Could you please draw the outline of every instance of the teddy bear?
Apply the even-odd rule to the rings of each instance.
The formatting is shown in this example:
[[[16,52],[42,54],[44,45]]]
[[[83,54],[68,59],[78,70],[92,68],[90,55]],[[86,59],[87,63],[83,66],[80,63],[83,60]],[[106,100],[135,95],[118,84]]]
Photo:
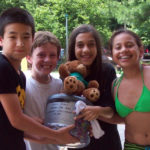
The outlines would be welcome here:
[[[79,96],[83,95],[85,97],[90,101],[93,102],[97,101],[100,96],[100,91],[98,90],[99,86],[99,84],[96,80],[92,80],[88,82],[85,80],[85,76],[86,78],[88,74],[89,73],[85,65],[81,63],[81,62],[77,60],[72,60],[74,61],[68,61],[65,63],[60,65],[58,69],[60,76],[60,77],[63,81],[63,92],[67,94],[74,94]]]

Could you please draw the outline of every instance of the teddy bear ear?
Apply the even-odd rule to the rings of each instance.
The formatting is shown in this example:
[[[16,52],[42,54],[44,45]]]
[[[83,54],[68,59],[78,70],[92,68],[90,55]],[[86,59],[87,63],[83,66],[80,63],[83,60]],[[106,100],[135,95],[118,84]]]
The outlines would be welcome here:
[[[88,88],[93,88],[91,87],[95,88],[99,88],[99,83],[95,80],[91,80],[88,84]]]
[[[66,65],[65,64],[61,64],[58,69],[61,80],[62,79],[67,78],[65,77],[69,76],[70,73],[69,72]]]
[[[87,88],[89,89],[85,89],[83,92],[83,96],[87,98],[89,101],[94,102],[95,102],[99,99],[100,95],[100,91],[96,88]]]

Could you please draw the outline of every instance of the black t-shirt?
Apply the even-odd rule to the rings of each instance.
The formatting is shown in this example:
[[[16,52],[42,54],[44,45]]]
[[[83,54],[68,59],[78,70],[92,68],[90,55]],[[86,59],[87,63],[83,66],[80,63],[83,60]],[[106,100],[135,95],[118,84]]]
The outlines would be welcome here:
[[[25,92],[25,78],[24,74],[20,71],[20,75],[18,75],[14,68],[12,66],[4,55],[0,54],[0,94],[5,94],[12,93],[10,94],[16,93],[18,96],[22,110],[24,106]],[[10,123],[2,105],[0,104],[0,149],[5,150],[25,150],[25,144],[23,138],[23,132],[13,127]]]
[[[102,129],[103,129],[105,133],[100,139],[96,139],[93,137],[92,136],[90,144],[86,147],[81,149],[76,149],[79,150],[121,150],[121,143],[119,135],[117,128],[117,125],[111,124],[98,120]],[[102,106],[109,106],[113,108],[115,112],[115,106],[113,98],[111,92],[111,86],[112,82],[116,77],[116,73],[114,68],[111,64],[107,63],[103,63],[102,66],[102,79],[101,81],[98,77],[97,81],[99,82],[100,88],[99,88],[101,93],[100,98],[99,100],[93,103],[93,105]],[[71,150],[70,148],[69,150]]]

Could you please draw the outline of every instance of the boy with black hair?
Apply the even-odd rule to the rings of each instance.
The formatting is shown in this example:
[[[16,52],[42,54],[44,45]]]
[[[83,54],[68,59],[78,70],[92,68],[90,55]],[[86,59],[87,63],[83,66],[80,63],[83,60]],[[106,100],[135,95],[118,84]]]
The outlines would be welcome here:
[[[53,130],[41,124],[23,113],[25,94],[25,77],[19,68],[21,61],[30,51],[35,31],[34,26],[34,20],[30,13],[23,9],[19,8],[9,8],[1,14],[0,19],[0,44],[3,47],[2,54],[0,54],[0,149],[5,150],[24,150],[26,149],[23,138],[24,138],[24,134],[28,138],[32,140],[38,141],[42,143],[49,143],[58,144],[73,143],[78,141],[74,138],[68,132],[75,126],[70,126],[66,128],[63,128],[59,130]],[[60,137],[63,135],[63,138]]]

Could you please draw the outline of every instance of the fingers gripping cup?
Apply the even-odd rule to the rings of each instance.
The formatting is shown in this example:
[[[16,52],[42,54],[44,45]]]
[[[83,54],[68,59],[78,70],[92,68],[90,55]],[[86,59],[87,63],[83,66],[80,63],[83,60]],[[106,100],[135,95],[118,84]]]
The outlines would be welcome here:
[[[72,130],[71,130],[70,134],[78,138],[79,138],[80,142],[72,144],[68,144],[64,146],[66,146],[69,148],[81,148],[85,147],[90,143],[90,139],[89,132],[90,124],[89,122],[82,119],[80,119],[76,121],[74,121],[75,114],[73,112],[75,109],[75,103],[80,100],[81,101],[82,101],[88,105],[91,103],[88,101],[83,97],[73,95],[69,95],[61,93],[59,94],[55,94],[49,97],[47,101],[45,116],[45,125],[53,129],[57,129],[68,126],[69,125],[75,124],[75,128]]]

